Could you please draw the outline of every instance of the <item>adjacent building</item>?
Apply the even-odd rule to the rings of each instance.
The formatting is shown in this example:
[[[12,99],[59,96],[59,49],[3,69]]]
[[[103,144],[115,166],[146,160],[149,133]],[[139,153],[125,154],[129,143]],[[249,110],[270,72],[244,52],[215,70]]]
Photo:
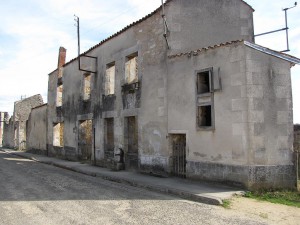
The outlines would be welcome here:
[[[20,150],[25,150],[26,148],[26,134],[27,122],[32,109],[43,104],[43,100],[41,95],[40,94],[19,100],[14,103],[14,109],[13,116],[10,118],[9,123],[4,126],[4,133],[3,146],[12,148]]]
[[[0,147],[2,147],[3,143],[4,127],[5,123],[8,123],[9,116],[7,112],[0,112]]]

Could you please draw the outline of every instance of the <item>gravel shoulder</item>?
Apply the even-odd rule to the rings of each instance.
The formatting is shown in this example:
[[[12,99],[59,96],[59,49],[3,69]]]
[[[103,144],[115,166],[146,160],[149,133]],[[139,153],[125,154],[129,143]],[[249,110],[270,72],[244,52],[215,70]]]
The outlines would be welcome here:
[[[248,219],[256,219],[260,218],[261,219],[268,224],[285,225],[300,225],[300,209],[295,207],[278,204],[271,203],[263,201],[241,197],[236,197],[232,200],[229,211],[235,214],[240,214],[248,215]]]

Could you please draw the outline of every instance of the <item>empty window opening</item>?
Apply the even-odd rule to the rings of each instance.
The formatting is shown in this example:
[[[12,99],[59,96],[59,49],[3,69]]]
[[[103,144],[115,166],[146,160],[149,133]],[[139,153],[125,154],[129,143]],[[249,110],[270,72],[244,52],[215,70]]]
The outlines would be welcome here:
[[[111,95],[115,94],[115,65],[116,64],[112,63],[108,65],[107,66],[105,80],[105,95]]]
[[[138,58],[137,53],[136,53],[132,55],[127,57],[127,60],[125,64],[125,81],[128,85],[129,84],[133,83],[138,82]]]
[[[212,109],[211,105],[208,105],[204,106],[198,106],[198,113],[197,117],[198,121],[198,127],[211,127],[212,125]]]
[[[81,159],[86,160],[91,160],[92,152],[92,120],[82,120],[84,121],[79,121],[79,129],[78,144],[79,152],[81,152]]]
[[[64,144],[64,139],[63,135],[64,131],[64,123],[56,123],[55,125],[54,123],[53,130],[53,146],[57,146],[62,147]]]
[[[114,156],[114,119],[112,118],[109,118],[105,119],[106,130],[105,141],[105,154],[106,158],[113,158]]]
[[[209,71],[202,71],[204,72],[199,72],[197,75],[197,92],[198,94],[202,94],[211,92],[211,72]]]
[[[91,95],[91,76],[90,74],[86,74],[84,75],[83,88],[83,100],[89,100]]]
[[[63,89],[63,85],[59,85],[57,88],[57,92],[56,105],[57,107],[61,107],[62,105],[62,101]]]

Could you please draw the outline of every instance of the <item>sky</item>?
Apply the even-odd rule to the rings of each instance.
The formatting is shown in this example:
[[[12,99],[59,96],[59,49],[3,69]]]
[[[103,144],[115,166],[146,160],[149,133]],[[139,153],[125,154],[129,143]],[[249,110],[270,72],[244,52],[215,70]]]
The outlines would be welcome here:
[[[133,22],[148,14],[160,6],[162,0],[45,0],[0,0],[0,13],[1,17],[0,30],[0,111],[7,112],[12,115],[14,102],[21,99],[21,96],[28,97],[37,94],[41,94],[47,103],[47,96],[48,74],[57,68],[58,49],[61,45],[67,49],[67,62],[77,56],[77,36],[74,18],[74,14],[80,17],[81,53]],[[245,0],[255,9],[254,16],[254,22],[255,34],[279,29],[285,27],[284,13],[281,9],[293,6],[295,1],[289,0]],[[300,58],[300,1],[298,6],[288,11],[290,54]],[[296,65],[291,69],[294,107],[294,123],[300,123],[300,65]],[[278,33],[256,38],[256,43],[279,51],[286,50],[285,32]]]

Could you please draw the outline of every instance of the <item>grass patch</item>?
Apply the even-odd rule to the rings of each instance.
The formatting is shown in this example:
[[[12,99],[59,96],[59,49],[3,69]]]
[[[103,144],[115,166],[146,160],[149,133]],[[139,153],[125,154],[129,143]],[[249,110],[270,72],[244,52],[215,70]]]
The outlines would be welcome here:
[[[225,199],[221,201],[223,202],[222,207],[224,207],[225,209],[229,209],[231,204],[231,201],[229,199]]]
[[[292,206],[300,208],[300,192],[298,191],[284,190],[258,190],[260,191],[246,192],[245,197],[251,198],[259,200],[267,201],[273,203],[282,204],[290,206]]]

